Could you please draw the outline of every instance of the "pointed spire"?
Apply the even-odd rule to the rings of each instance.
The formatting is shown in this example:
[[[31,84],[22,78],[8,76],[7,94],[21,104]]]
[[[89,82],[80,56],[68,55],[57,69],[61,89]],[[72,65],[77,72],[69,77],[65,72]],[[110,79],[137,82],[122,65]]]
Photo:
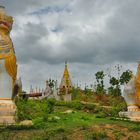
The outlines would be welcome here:
[[[67,68],[67,61],[65,61],[65,68]]]
[[[68,68],[67,61],[65,61],[65,65],[64,72],[63,76],[61,80],[60,89],[65,87],[66,88],[72,88],[72,84],[69,73]]]
[[[65,67],[63,76],[66,80],[69,76],[69,73],[68,68],[67,61],[65,61]]]

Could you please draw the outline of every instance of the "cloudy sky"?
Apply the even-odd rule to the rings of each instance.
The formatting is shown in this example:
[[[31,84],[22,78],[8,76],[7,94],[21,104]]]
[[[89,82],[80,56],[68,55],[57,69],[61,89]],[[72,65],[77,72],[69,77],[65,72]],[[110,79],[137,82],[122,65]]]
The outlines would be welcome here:
[[[114,73],[114,66],[118,64],[123,65],[122,71],[128,68],[136,72],[137,62],[140,57],[140,0],[0,0],[0,5],[4,5],[8,14],[14,17],[14,23],[11,35],[15,48],[18,66],[18,76],[22,76],[23,88],[28,91],[31,85],[36,86],[45,87],[45,80],[49,78],[57,79],[60,82],[63,72],[65,60],[69,61],[69,70],[71,74],[71,78],[74,84],[78,83],[82,85],[86,84],[93,84],[95,80],[93,75],[99,70],[104,70],[104,71]]]

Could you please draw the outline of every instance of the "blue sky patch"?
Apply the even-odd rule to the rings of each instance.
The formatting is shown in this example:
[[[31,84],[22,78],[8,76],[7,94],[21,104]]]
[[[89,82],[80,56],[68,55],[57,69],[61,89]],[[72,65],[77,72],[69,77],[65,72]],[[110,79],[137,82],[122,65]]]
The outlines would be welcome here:
[[[59,7],[57,6],[53,7],[50,6],[43,8],[36,11],[34,11],[28,14],[35,15],[39,15],[51,13],[56,13],[65,12],[69,12],[67,13],[71,12],[71,9],[67,6]]]

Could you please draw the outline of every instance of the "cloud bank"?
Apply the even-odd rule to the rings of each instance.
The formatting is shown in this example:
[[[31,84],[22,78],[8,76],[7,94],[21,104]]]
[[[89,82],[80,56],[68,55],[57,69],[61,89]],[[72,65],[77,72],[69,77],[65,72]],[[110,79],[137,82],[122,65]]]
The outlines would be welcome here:
[[[80,83],[83,85],[86,83],[93,84],[94,80],[94,73],[99,70],[105,70],[109,67],[119,63],[123,65],[123,69],[129,69],[136,71],[136,64],[140,56],[139,51],[140,53],[140,30],[139,26],[140,20],[139,16],[140,12],[140,1],[134,0],[119,0],[115,1],[109,0],[61,0],[54,1],[50,0],[21,0],[23,1],[15,0],[2,0],[0,4],[5,6],[8,14],[14,16],[14,23],[11,35],[14,44],[19,66],[18,71],[18,75],[22,77],[23,83],[23,87],[27,90],[29,90],[30,85],[45,86],[45,80],[51,77],[60,81],[63,71],[64,60],[66,60],[70,63],[69,67],[74,84]]]

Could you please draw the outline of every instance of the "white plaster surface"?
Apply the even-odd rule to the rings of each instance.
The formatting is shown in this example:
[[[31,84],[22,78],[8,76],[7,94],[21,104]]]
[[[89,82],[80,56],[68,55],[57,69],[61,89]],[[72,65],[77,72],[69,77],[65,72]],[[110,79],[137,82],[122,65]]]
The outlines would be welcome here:
[[[0,98],[11,98],[12,96],[12,78],[7,72],[5,66],[5,60],[4,59],[0,59]]]
[[[126,112],[119,112],[119,116],[123,118],[126,117],[128,118],[132,121],[140,121],[140,111],[134,111],[136,112],[128,111]]]
[[[127,104],[128,105],[135,105],[136,103],[136,94],[134,82],[134,78],[132,78],[124,87],[123,97],[124,97]]]
[[[0,100],[0,105],[3,104],[12,105],[16,104],[11,100]]]
[[[71,94],[69,93],[65,94],[63,97],[64,101],[71,101]]]

